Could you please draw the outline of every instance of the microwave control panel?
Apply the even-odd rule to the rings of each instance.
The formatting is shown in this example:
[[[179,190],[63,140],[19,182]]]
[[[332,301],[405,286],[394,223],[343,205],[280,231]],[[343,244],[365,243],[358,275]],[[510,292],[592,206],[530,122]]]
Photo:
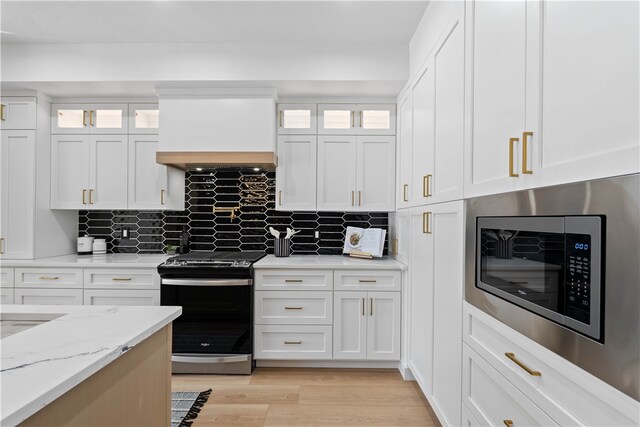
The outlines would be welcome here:
[[[590,324],[591,287],[591,236],[584,234],[565,234],[565,253],[566,257],[565,272],[567,315],[581,322]]]

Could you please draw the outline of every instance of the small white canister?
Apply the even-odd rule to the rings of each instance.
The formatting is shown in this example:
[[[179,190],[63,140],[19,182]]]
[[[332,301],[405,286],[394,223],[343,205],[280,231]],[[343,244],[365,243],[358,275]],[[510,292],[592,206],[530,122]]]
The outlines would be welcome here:
[[[102,255],[106,254],[106,239],[100,239],[96,238],[93,242],[93,255]]]
[[[92,254],[94,238],[87,235],[85,235],[85,236],[77,238],[77,253],[80,255],[87,255]]]

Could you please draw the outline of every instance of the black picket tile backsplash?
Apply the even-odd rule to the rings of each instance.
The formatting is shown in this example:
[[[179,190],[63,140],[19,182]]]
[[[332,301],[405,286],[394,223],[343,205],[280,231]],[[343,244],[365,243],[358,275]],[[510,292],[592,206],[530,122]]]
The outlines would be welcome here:
[[[270,225],[284,234],[287,226],[302,231],[292,239],[292,254],[341,254],[346,226],[388,228],[388,213],[302,212],[285,212],[275,210],[275,173],[220,169],[208,171],[186,173],[185,211],[80,211],[79,222],[79,234],[107,239],[107,252],[120,253],[163,253],[167,245],[178,246],[180,236],[185,228],[190,233],[192,251],[228,250],[233,251],[248,251],[257,250],[273,253],[273,238],[268,231]],[[227,212],[212,214],[212,206],[229,207],[239,205],[243,206],[232,221]],[[127,227],[130,231],[130,239],[121,239],[121,229]],[[320,240],[315,240],[312,233],[318,229],[322,235]],[[389,245],[385,241],[385,255]]]

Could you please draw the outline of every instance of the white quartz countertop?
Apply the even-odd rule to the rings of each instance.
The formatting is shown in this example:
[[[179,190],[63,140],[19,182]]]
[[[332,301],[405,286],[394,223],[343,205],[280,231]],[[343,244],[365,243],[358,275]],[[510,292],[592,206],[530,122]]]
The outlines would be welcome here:
[[[268,255],[259,261],[253,264],[255,269],[279,269],[284,268],[307,269],[348,269],[387,270],[391,269],[402,270],[406,270],[406,265],[394,259],[386,257],[380,258],[375,258],[370,260],[354,258],[348,256],[334,255],[294,255],[287,257],[276,257],[273,255]]]
[[[96,268],[154,268],[165,261],[170,256],[159,254],[138,255],[136,254],[117,254],[95,255],[82,255],[73,254],[67,255],[29,260],[4,260],[0,261],[0,267],[55,267]]]
[[[158,306],[150,307],[70,306],[12,305],[2,305],[1,320],[52,320],[2,339],[0,354],[0,426],[13,426],[23,421],[158,331],[178,317],[182,311],[181,307]]]

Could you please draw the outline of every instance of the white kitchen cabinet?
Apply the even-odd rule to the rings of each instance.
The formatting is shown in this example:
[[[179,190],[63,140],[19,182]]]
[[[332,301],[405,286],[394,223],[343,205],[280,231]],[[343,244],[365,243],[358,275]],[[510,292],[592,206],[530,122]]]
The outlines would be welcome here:
[[[127,134],[129,129],[128,122],[128,104],[52,104],[52,113],[51,134]]]
[[[412,91],[407,91],[399,102],[399,115],[398,119],[399,123],[398,127],[397,162],[397,209],[405,208],[409,206],[412,176],[413,156],[413,100]]]
[[[332,292],[328,291],[291,291],[287,292],[273,291],[255,291],[255,324],[311,324],[315,325],[319,324],[330,325],[333,323],[333,303]]]
[[[14,288],[0,288],[0,304],[14,304]]]
[[[0,212],[0,258],[27,259],[34,257],[35,194],[36,140],[35,131],[27,130],[3,130],[1,139],[0,156],[0,168],[1,178],[0,189],[1,193]]]
[[[12,268],[3,267],[1,268],[0,269],[0,288],[13,288],[14,286],[14,269]]]
[[[22,288],[65,288],[69,289],[74,288],[79,289],[83,289],[83,274],[81,269],[69,268],[35,268],[25,267],[25,268],[15,268],[15,286]]]
[[[155,135],[159,133],[159,109],[157,103],[142,103],[138,104],[129,104],[128,107],[129,116],[128,121],[128,134],[131,135],[150,134]]]
[[[394,292],[337,291],[334,295],[334,332],[333,359],[384,360],[400,360],[400,292]]]
[[[116,290],[102,289],[91,289],[84,291],[83,301],[84,305],[92,305],[97,306],[101,305],[116,306],[160,306],[160,290],[128,290],[120,289]]]
[[[158,147],[158,135],[129,135],[128,140],[128,200],[127,205],[128,209],[143,210],[161,210],[167,207],[168,174],[168,167],[155,162],[156,154]]]
[[[332,358],[332,327],[321,325],[255,325],[255,359],[302,360],[323,360]]]
[[[462,404],[462,414],[461,424],[459,424],[463,427],[481,427],[481,424],[473,414],[468,408],[466,404]]]
[[[276,182],[277,202],[276,209],[281,210],[316,211],[316,194],[317,182],[316,178],[317,158],[317,137],[313,135],[278,136],[278,166],[276,172]]]
[[[0,129],[5,130],[36,130],[37,117],[36,112],[36,98],[32,97],[2,97],[0,100]]]
[[[390,211],[394,210],[395,145],[394,136],[366,136],[362,137],[344,136],[318,136],[318,156],[317,209],[328,211]]]
[[[278,134],[283,135],[303,135],[307,134],[315,135],[317,132],[317,104],[278,104]]]
[[[107,268],[103,269],[83,269],[84,289],[145,290],[160,290],[160,277],[155,269],[120,269]]]
[[[390,215],[390,233],[389,237],[390,245],[390,253],[392,257],[405,264],[409,264],[409,258],[411,239],[411,217],[408,211],[404,210],[401,210],[394,213],[392,218]]]
[[[357,171],[357,141],[355,136],[318,136],[317,197],[317,209],[327,211],[353,211],[357,209],[356,203]]]
[[[365,211],[393,211],[395,206],[395,138],[391,136],[357,136],[357,181],[357,209]]]
[[[430,205],[422,209],[411,209],[411,241],[409,303],[409,348],[408,363],[421,388],[430,401],[444,425],[460,425],[461,346],[462,330],[463,277],[464,259],[463,253],[464,233],[464,206],[462,201]]]
[[[300,270],[292,269],[260,269],[255,271],[255,289],[269,291],[273,290],[294,291],[306,290],[307,291],[328,291],[333,290],[334,283],[333,280],[333,272],[330,270],[320,270],[304,269]]]
[[[396,125],[395,118],[396,112],[395,105],[389,104],[318,104],[318,134],[349,135],[395,135],[396,131]]]
[[[335,290],[346,291],[401,291],[401,275],[400,271],[394,270],[356,270],[350,269],[348,270],[336,270],[334,273],[334,286]]]
[[[51,173],[51,209],[125,209],[127,205],[128,160],[128,150],[127,137],[120,135],[53,135],[52,140]]]
[[[83,305],[83,289],[68,289],[46,288],[19,288],[15,287],[15,304],[26,305]]]

